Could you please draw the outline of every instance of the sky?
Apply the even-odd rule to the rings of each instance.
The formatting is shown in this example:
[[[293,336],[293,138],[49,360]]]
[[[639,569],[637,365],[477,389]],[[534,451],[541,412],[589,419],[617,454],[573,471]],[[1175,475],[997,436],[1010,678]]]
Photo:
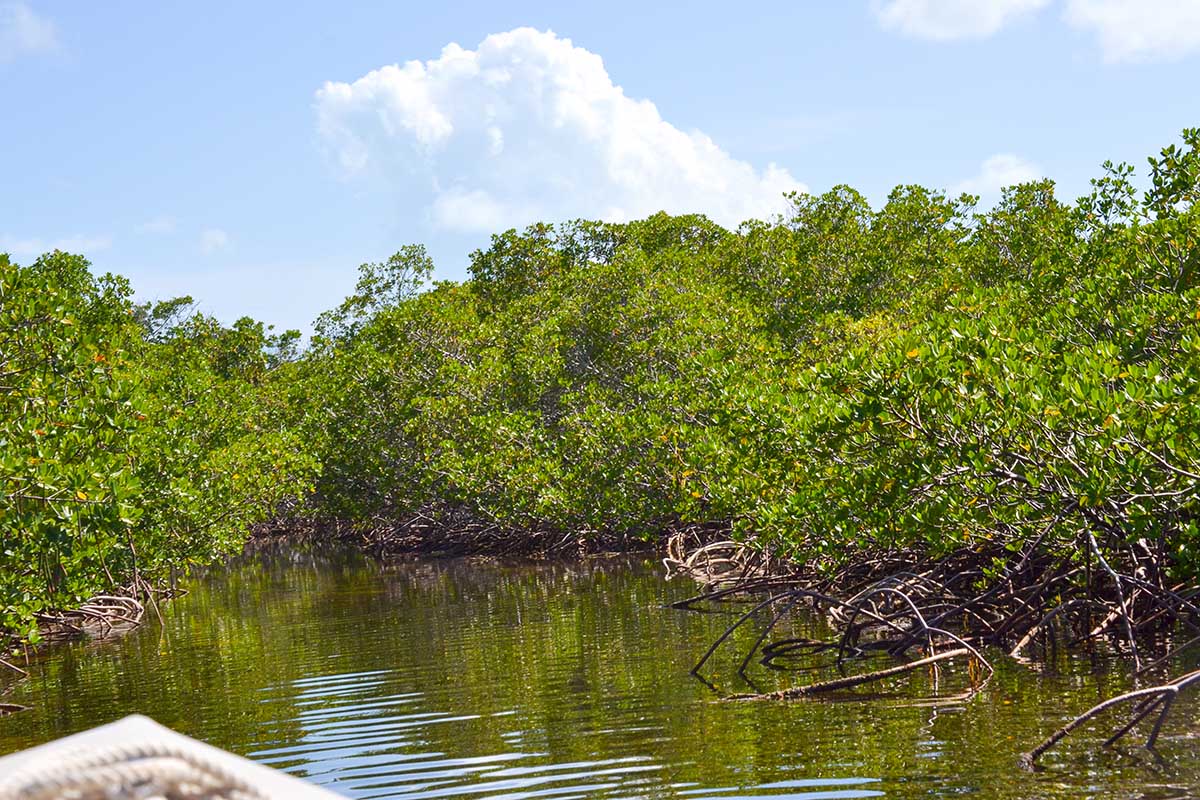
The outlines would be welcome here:
[[[763,0],[757,3],[676,2],[307,2],[0,0],[0,250],[23,264],[54,248],[85,254],[97,271],[125,274],[143,300],[193,295],[202,310],[228,322],[246,314],[281,328],[302,328],[352,290],[358,263],[383,260],[409,242],[427,245],[441,279],[464,279],[470,253],[507,228],[581,217],[621,221],[655,212],[704,213],[727,227],[786,210],[785,193],[850,184],[879,206],[895,185],[914,183],[995,200],[1002,186],[1046,176],[1070,199],[1085,193],[1106,158],[1144,168],[1145,159],[1200,122],[1200,0]]]

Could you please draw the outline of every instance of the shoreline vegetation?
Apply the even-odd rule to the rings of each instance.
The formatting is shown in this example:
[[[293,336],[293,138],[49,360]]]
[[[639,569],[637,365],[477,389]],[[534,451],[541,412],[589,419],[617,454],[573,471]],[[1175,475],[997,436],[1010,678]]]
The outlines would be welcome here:
[[[418,245],[361,268],[355,293],[316,321],[310,343],[245,318],[229,326],[193,312],[190,298],[138,305],[123,278],[92,275],[83,257],[55,252],[23,267],[0,255],[0,511],[0,625],[12,646],[35,641],[55,609],[84,608],[95,595],[153,599],[181,571],[242,549],[251,530],[259,537],[290,531],[354,542],[375,552],[577,552],[658,543],[669,565],[710,587],[696,603],[757,596],[766,629],[745,660],[832,659],[837,668],[888,653],[881,681],[905,663],[933,667],[959,661],[974,686],[991,670],[982,648],[1029,660],[1057,645],[1109,648],[1144,687],[1125,699],[1156,734],[1188,674],[1169,682],[1165,672],[1200,642],[1200,129],[1189,128],[1136,178],[1132,167],[1106,163],[1088,196],[1066,203],[1047,179],[1009,188],[993,209],[916,186],[899,186],[878,210],[848,186],[792,198],[788,215],[728,231],[699,216],[655,216],[621,225],[584,221],[505,232],[472,256],[468,281],[432,281],[432,262]],[[830,642],[769,642],[766,637],[787,609],[804,604],[830,615],[839,636]]]
[[[545,560],[662,551],[666,541],[666,534],[564,531],[546,527],[511,528],[493,521],[482,519],[465,509],[425,508],[398,518],[380,518],[367,522],[296,517],[283,515],[253,526],[245,546],[249,549],[294,544],[338,544],[355,548],[382,560],[415,556],[438,558],[470,556]]]

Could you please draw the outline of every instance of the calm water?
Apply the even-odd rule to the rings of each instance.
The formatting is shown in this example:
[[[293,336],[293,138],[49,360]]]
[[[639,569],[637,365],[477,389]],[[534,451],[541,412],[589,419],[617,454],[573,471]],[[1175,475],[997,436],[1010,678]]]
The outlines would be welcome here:
[[[923,675],[867,702],[807,701],[784,704],[719,702],[712,691],[688,675],[689,666],[730,620],[727,615],[688,613],[662,607],[693,590],[686,581],[665,582],[655,565],[624,561],[578,565],[506,566],[470,561],[423,562],[383,568],[355,555],[259,557],[193,584],[189,595],[164,607],[165,629],[153,623],[118,641],[85,643],[55,649],[8,698],[36,709],[0,720],[0,755],[140,711],[187,734],[357,798],[555,798],[756,798],[782,800],[829,798],[1032,797],[1181,798],[1200,785],[1200,742],[1186,733],[1200,727],[1192,697],[1178,704],[1172,729],[1160,748],[1162,763],[1137,749],[1096,753],[1086,734],[1047,761],[1049,770],[1033,775],[1017,768],[1017,757],[1072,714],[1123,688],[1110,673],[1081,660],[1042,676],[1015,665],[1004,666],[986,689],[968,700],[954,698],[965,678],[945,672],[936,688]],[[747,691],[734,677],[738,658],[731,648],[713,663],[714,682],[724,691]],[[778,674],[756,667],[750,674],[764,689],[781,687]]]

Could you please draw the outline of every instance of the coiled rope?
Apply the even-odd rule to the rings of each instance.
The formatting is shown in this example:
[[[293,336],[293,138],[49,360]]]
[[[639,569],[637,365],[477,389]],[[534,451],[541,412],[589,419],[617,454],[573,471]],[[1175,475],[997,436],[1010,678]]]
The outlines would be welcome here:
[[[225,768],[185,747],[167,744],[136,743],[70,754],[55,755],[0,779],[0,800],[269,800],[268,796]]]

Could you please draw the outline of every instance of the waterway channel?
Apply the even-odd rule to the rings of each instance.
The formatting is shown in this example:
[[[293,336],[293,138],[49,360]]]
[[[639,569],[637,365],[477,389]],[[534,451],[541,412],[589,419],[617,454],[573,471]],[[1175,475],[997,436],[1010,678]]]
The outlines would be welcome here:
[[[1137,748],[1098,750],[1099,730],[1072,737],[1039,774],[1020,770],[1017,758],[1073,714],[1127,687],[1122,671],[1095,657],[1059,658],[1050,669],[1035,669],[998,658],[996,675],[980,692],[964,694],[962,676],[918,674],[858,697],[785,703],[726,702],[688,670],[732,618],[729,613],[690,613],[666,607],[697,588],[685,579],[667,580],[656,562],[625,558],[566,564],[503,564],[481,560],[414,561],[384,566],[355,553],[288,552],[252,556],[190,582],[188,594],[161,607],[162,617],[119,639],[58,645],[30,663],[31,674],[3,698],[33,709],[0,720],[0,755],[136,713],[146,714],[171,728],[355,798],[489,798],[493,800],[636,798],[803,800],[880,797],[1083,798],[1185,798],[1200,794],[1200,704],[1190,697],[1180,701],[1156,757]],[[719,693],[750,690],[736,675],[739,652],[756,633],[749,629],[712,661],[709,676]],[[755,667],[748,673],[758,689],[775,689],[807,677]]]

